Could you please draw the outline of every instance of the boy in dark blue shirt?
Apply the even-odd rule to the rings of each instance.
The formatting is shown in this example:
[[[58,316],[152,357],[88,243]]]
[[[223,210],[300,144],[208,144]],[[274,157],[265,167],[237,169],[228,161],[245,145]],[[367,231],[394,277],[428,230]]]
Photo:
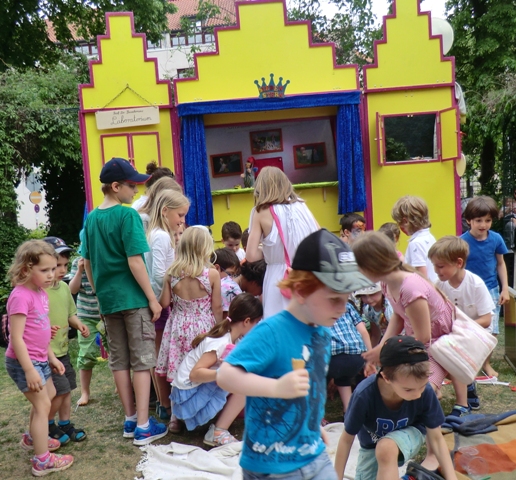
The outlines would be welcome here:
[[[445,418],[438,400],[428,380],[430,369],[427,353],[423,344],[410,336],[395,336],[386,341],[380,353],[380,361],[382,368],[378,374],[370,376],[358,385],[352,396],[345,419],[344,431],[339,441],[335,462],[338,478],[342,479],[355,434],[359,437],[360,449],[355,480],[399,480],[398,467],[418,453],[426,437],[428,446],[428,453],[424,463],[426,467],[433,470],[440,465],[445,480],[457,480],[452,462],[440,428]],[[402,478],[409,479],[410,475]]]

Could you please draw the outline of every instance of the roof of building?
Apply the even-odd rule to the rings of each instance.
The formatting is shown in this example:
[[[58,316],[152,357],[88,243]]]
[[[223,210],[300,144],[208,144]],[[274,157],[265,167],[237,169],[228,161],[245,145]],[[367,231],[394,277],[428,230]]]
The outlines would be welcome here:
[[[169,0],[169,2],[175,5],[178,9],[176,13],[171,15],[167,15],[168,19],[168,27],[170,31],[177,31],[181,30],[181,25],[180,21],[182,17],[194,17],[198,10],[199,0]],[[218,6],[221,13],[214,18],[209,19],[206,23],[207,26],[218,26],[234,24],[236,20],[236,15],[235,0],[211,0],[214,4]],[[47,30],[49,39],[54,43],[58,42],[52,22],[47,19]],[[73,25],[69,26],[73,39],[77,41],[84,41],[84,38],[77,35],[77,28]]]

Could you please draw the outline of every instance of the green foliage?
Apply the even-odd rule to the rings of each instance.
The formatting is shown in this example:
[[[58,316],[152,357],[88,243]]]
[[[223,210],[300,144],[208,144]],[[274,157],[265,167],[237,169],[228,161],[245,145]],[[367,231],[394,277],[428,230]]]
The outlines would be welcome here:
[[[454,28],[455,38],[450,55],[455,55],[457,80],[463,88],[468,106],[468,122],[462,129],[466,135],[463,139],[463,149],[471,162],[467,171],[468,176],[480,172],[480,180],[483,193],[495,196],[500,193],[500,181],[505,173],[507,142],[510,131],[507,127],[512,121],[512,111],[508,107],[507,96],[515,95],[507,87],[511,77],[516,73],[516,11],[513,0],[447,0],[448,19]],[[493,103],[494,98],[501,100]]]
[[[0,72],[10,67],[33,67],[39,65],[55,65],[60,59],[59,47],[50,41],[47,34],[45,18],[52,22],[57,40],[64,46],[73,47],[74,41],[69,26],[74,25],[78,36],[87,40],[105,32],[105,12],[133,11],[136,31],[145,33],[151,42],[158,42],[163,32],[167,30],[167,21],[166,14],[171,14],[177,11],[177,7],[167,0],[78,0],[71,2],[67,0],[3,0],[0,4]]]
[[[0,313],[5,313],[5,302],[11,290],[11,286],[6,277],[7,272],[12,262],[16,249],[21,243],[27,239],[28,230],[20,226],[16,222],[10,221],[0,221]]]
[[[331,19],[323,14],[319,1],[305,0],[295,0],[289,8],[288,16],[290,20],[311,20],[313,38],[315,42],[334,42],[336,46],[337,64],[355,63],[359,65],[371,63],[373,56],[373,42],[381,37],[381,29],[376,23],[376,18],[372,10],[372,0],[331,0],[329,4],[337,7],[338,11]]]

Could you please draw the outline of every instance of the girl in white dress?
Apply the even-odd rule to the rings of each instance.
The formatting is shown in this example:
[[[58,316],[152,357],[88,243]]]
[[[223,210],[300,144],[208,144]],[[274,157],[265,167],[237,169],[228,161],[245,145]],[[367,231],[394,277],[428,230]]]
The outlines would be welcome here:
[[[283,279],[287,266],[285,255],[285,247],[288,255],[290,262],[293,259],[298,245],[306,236],[320,229],[319,225],[305,203],[294,191],[292,184],[282,170],[276,167],[265,167],[260,172],[256,181],[254,190],[255,204],[250,217],[249,238],[246,253],[246,259],[251,262],[264,258],[267,264],[263,288],[264,319],[286,309],[289,300],[283,296],[276,284]],[[279,222],[286,245],[281,241],[281,236],[271,211],[272,209]]]

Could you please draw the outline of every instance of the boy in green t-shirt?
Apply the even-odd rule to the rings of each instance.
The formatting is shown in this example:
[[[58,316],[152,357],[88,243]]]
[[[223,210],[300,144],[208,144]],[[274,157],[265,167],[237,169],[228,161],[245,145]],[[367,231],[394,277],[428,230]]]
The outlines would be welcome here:
[[[52,377],[56,390],[56,395],[52,400],[49,415],[49,436],[58,440],[63,444],[71,440],[79,443],[87,437],[83,429],[77,428],[70,422],[71,408],[71,391],[77,387],[76,380],[76,373],[72,366],[68,352],[68,327],[70,326],[78,330],[83,337],[89,337],[89,329],[78,319],[76,307],[68,285],[62,281],[68,270],[69,259],[72,249],[61,239],[57,237],[47,237],[43,240],[52,245],[59,256],[55,273],[54,285],[46,290],[49,298],[49,316],[52,329],[55,333],[50,343],[52,350],[56,356],[63,364],[65,368],[65,374],[52,373]],[[55,423],[55,416],[58,412],[59,419],[58,424]]]
[[[166,435],[167,427],[148,415],[151,377],[150,373],[156,362],[154,323],[161,315],[161,307],[152,289],[144,261],[143,254],[149,250],[140,216],[133,208],[126,208],[121,204],[130,204],[138,191],[136,185],[146,183],[150,175],[140,174],[126,159],[114,158],[105,164],[101,171],[100,178],[104,200],[101,205],[90,213],[85,223],[82,249],[85,269],[92,287],[98,298],[101,313],[105,319],[110,354],[109,362],[125,413],[123,437],[132,438],[135,445],[145,445]],[[132,386],[130,372],[132,368],[133,372]]]

